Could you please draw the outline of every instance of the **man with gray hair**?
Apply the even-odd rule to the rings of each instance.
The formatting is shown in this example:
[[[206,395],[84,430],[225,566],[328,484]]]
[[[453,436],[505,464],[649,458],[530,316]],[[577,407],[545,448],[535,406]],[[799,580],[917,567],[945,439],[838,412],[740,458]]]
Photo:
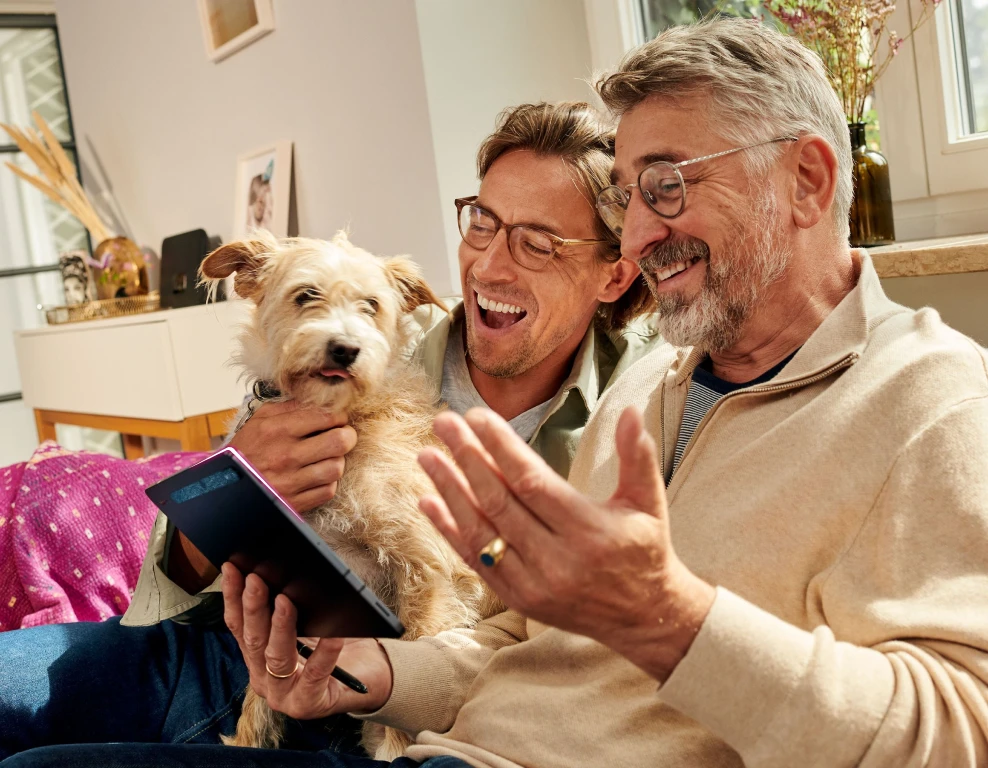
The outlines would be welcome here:
[[[679,348],[656,351],[633,366],[603,400],[585,433],[567,484],[558,478],[493,415],[440,415],[435,424],[456,462],[435,451],[421,457],[441,494],[421,506],[512,609],[477,628],[470,637],[381,644],[391,663],[389,694],[369,716],[419,734],[410,755],[459,754],[479,766],[988,766],[988,353],[944,324],[933,310],[913,311],[887,300],[868,255],[847,246],[851,155],[845,119],[819,59],[791,39],[750,21],[718,20],[669,30],[630,55],[598,88],[604,101],[619,117],[613,184],[597,197],[601,217],[622,239],[622,255],[640,265],[660,305],[662,334]]]

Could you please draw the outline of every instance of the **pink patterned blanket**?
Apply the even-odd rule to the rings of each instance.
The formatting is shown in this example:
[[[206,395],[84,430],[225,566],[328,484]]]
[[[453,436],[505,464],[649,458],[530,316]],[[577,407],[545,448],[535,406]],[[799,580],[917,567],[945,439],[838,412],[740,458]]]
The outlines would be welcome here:
[[[130,603],[156,510],[144,493],[144,488],[204,458],[204,453],[174,453],[130,462],[97,453],[68,451],[49,441],[41,445],[27,462],[0,469],[0,631],[45,624],[100,620],[123,613]]]

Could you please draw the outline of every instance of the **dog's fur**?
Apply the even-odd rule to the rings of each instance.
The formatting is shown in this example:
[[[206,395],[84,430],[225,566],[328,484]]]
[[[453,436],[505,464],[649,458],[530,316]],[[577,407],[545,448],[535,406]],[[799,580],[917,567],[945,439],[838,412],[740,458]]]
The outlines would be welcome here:
[[[237,360],[248,378],[275,386],[284,398],[346,414],[359,437],[356,446],[346,457],[346,468],[331,502],[305,515],[308,523],[387,604],[406,627],[405,639],[429,636],[453,627],[469,626],[501,609],[498,602],[418,509],[418,499],[433,488],[415,458],[424,447],[440,445],[431,430],[439,393],[423,372],[403,358],[408,341],[407,312],[425,303],[443,306],[408,258],[380,259],[352,245],[342,231],[329,242],[298,238],[279,241],[266,233],[256,233],[251,239],[227,244],[210,254],[200,268],[205,282],[212,284],[235,273],[235,291],[255,304],[252,317],[242,330]],[[236,746],[277,747],[283,735],[283,717],[271,711],[264,700],[248,689],[235,736],[224,741]],[[366,752],[378,759],[391,760],[400,755],[411,739],[407,734],[367,722],[362,733]],[[331,352],[340,345],[360,351],[350,364],[341,367]]]

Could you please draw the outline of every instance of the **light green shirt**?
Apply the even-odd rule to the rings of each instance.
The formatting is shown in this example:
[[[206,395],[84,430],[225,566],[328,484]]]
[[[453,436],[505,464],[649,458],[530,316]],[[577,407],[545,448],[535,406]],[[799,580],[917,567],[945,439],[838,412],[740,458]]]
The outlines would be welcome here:
[[[550,402],[529,443],[557,473],[566,477],[585,426],[600,397],[629,366],[662,343],[651,315],[637,319],[618,331],[604,331],[592,325],[587,331],[575,358],[569,375]],[[167,552],[174,529],[159,511],[149,538],[149,545],[131,603],[121,622],[128,626],[147,626],[168,619],[184,622],[210,624],[222,622],[222,604],[220,576],[199,594],[191,595],[169,579],[166,572]],[[458,299],[448,315],[431,306],[421,307],[413,315],[420,328],[410,352],[412,360],[422,365],[439,389],[442,381],[444,360],[451,327],[463,319],[463,305]]]

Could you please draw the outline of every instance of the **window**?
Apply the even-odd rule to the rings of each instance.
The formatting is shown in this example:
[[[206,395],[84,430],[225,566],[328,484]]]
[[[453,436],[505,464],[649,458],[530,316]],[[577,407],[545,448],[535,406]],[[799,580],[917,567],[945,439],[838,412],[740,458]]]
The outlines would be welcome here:
[[[958,100],[961,135],[988,133],[988,0],[950,0],[950,14],[955,64],[957,70]]]
[[[663,30],[671,26],[693,22],[718,11],[725,11],[748,17],[763,16],[760,0],[639,0],[642,19],[641,27],[645,35],[644,40],[650,40]]]
[[[20,180],[5,166],[8,161],[34,173],[33,163],[12,144],[6,134],[0,131],[0,467],[27,458],[37,441],[33,415],[21,400],[13,336],[14,330],[36,327],[45,323],[39,306],[64,304],[58,265],[58,255],[66,250],[89,249],[88,233],[74,217]],[[57,30],[54,15],[0,15],[0,122],[21,126],[31,125],[31,113],[36,111],[44,118],[74,161],[76,145],[66,90]]]
[[[897,239],[908,240],[984,232],[988,226],[988,65],[988,0],[945,0],[933,20],[921,27],[879,81],[869,118],[881,124],[881,150],[890,162]],[[762,15],[759,0],[617,0],[637,20],[622,37],[625,50],[652,37],[667,26],[694,20],[726,5],[742,15]],[[907,31],[923,10],[919,0],[898,0],[888,27]],[[595,0],[588,0],[592,21],[599,23],[608,19]],[[612,55],[611,60],[594,62],[597,67],[610,67],[618,62]],[[878,145],[878,131],[869,130],[869,144]]]

